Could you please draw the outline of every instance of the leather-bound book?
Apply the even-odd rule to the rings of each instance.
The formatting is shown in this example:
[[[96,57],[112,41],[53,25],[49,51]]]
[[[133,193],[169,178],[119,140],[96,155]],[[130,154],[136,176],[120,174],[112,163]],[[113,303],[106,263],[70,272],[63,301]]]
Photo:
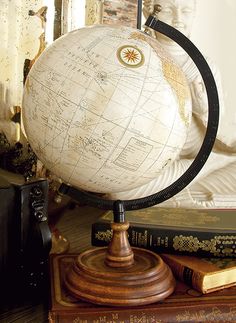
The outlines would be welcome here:
[[[49,323],[136,323],[179,322],[236,322],[236,288],[234,287],[204,295],[198,292],[182,282],[178,282],[174,293],[162,302],[144,306],[132,307],[116,307],[98,306],[78,300],[70,296],[63,285],[63,278],[67,270],[74,260],[75,255],[66,254],[64,255],[53,255],[51,258],[51,308],[49,314]]]
[[[165,254],[161,254],[161,256],[171,269],[176,278],[185,282],[191,286],[195,289],[203,293],[209,293],[218,290],[236,285],[236,260],[231,258],[201,258],[189,256],[175,255]]]
[[[130,224],[128,231],[130,246],[139,247],[151,250],[158,253],[179,254],[183,254],[204,257],[236,257],[236,223],[235,218],[236,214],[236,210],[232,209],[194,209],[172,208],[150,207],[150,208],[126,212],[126,219]],[[113,219],[113,213],[109,210],[97,221],[92,225],[91,239],[92,245],[101,247],[109,244],[112,235],[110,223]]]

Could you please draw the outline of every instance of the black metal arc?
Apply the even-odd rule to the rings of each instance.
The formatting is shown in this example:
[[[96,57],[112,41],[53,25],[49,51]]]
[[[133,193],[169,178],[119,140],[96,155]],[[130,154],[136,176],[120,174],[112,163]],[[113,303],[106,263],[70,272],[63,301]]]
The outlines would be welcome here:
[[[217,132],[219,119],[219,102],[216,84],[210,68],[204,57],[198,49],[189,39],[176,29],[157,19],[152,15],[147,18],[146,26],[151,28],[158,32],[159,32],[172,39],[182,47],[192,59],[196,65],[203,79],[206,89],[208,100],[208,121],[205,136],[200,149],[195,159],[186,171],[173,183],[164,189],[154,194],[142,198],[123,201],[125,210],[133,210],[150,207],[160,203],[172,197],[178,193],[192,181],[203,167],[209,156],[213,147]],[[89,205],[92,206],[103,209],[113,209],[114,200],[106,200],[94,194],[79,190],[73,187],[62,184],[60,190],[77,200],[82,200]]]

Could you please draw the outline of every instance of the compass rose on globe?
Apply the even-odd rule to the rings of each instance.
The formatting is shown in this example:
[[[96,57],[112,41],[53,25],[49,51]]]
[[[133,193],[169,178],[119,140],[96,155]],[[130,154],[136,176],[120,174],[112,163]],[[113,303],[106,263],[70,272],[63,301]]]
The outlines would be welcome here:
[[[144,64],[144,56],[142,52],[139,48],[133,46],[127,45],[125,45],[119,48],[118,47],[117,54],[118,58],[121,63],[128,67],[139,67]]]

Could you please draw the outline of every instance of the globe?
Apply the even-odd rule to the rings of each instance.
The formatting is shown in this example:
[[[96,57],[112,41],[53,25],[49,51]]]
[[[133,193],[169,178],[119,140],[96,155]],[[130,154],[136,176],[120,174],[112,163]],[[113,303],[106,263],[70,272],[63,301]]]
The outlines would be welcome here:
[[[191,119],[191,101],[189,89],[183,73],[176,63],[170,58],[157,41],[141,31],[127,27],[98,25],[73,31],[61,37],[44,51],[33,66],[27,78],[23,98],[23,123],[30,145],[43,164],[64,182],[86,191],[105,193],[124,191],[138,187],[154,179],[177,158],[185,142]]]
[[[192,58],[203,75],[208,97],[209,117],[207,129],[205,138],[197,156],[192,164],[182,176],[166,189],[142,199],[115,201],[101,197],[90,192],[110,193],[129,190],[149,182],[173,162],[178,156],[185,142],[191,119],[191,102],[189,88],[181,70],[165,52],[158,42],[146,34],[131,28],[114,26],[97,26],[73,31],[54,42],[39,58],[28,75],[23,96],[23,123],[31,146],[45,166],[64,181],[59,189],[73,198],[84,196],[89,205],[107,209],[113,209],[114,221],[111,225],[113,236],[108,248],[99,248],[86,251],[76,257],[63,279],[63,283],[69,293],[75,297],[101,305],[124,306],[144,305],[163,300],[172,293],[175,287],[175,281],[170,269],[156,253],[143,249],[130,247],[127,232],[129,225],[124,216],[126,210],[149,207],[171,196],[188,184],[201,168],[210,152],[216,134],[218,119],[218,98],[214,80],[207,64],[198,49],[180,33],[173,28],[157,20],[155,14],[147,19],[146,25],[173,38]]]

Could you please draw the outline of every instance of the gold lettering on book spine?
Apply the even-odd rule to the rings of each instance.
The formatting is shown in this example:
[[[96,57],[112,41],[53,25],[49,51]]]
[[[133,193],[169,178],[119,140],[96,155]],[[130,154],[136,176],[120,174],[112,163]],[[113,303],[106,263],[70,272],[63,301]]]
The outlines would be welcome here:
[[[204,310],[195,311],[185,310],[182,314],[177,314],[175,318],[177,322],[225,322],[225,318],[227,315],[227,322],[235,322],[236,311],[236,307],[230,307],[229,309],[222,311],[219,307],[215,306]],[[91,322],[92,323],[124,323],[128,321],[121,319],[119,319],[119,313],[112,313],[112,320],[106,316],[98,316],[97,319],[88,320],[80,317],[76,317],[73,321],[73,323],[87,323]],[[141,316],[132,314],[127,318],[130,323],[147,323],[151,322],[160,323],[165,322],[157,318],[156,314],[147,315],[143,313]]]
[[[227,322],[235,322],[236,311],[236,307],[231,307],[227,311],[222,311],[219,307],[215,306],[216,307],[209,308],[209,310],[191,311],[191,312],[187,310],[183,313],[178,315],[176,315],[176,318],[177,322],[226,322],[225,319],[227,316]]]
[[[112,237],[112,230],[108,230],[104,231],[99,231],[95,234],[95,238],[100,241],[110,242]]]
[[[200,250],[209,252],[215,256],[222,257],[236,257],[236,237],[234,236],[230,236],[226,235],[222,236],[216,236],[213,238],[209,240],[204,240],[200,241],[197,237],[178,235],[180,236],[175,236],[173,239],[173,248],[176,250],[181,251],[196,252]]]
[[[73,323],[117,323],[124,323],[128,321],[119,319],[119,314],[117,313],[112,313],[112,317],[111,319],[106,316],[98,316],[97,319],[88,320],[77,317],[73,320]],[[129,321],[127,322],[134,323],[150,323],[148,322],[162,323],[162,320],[156,320],[156,315],[146,316],[146,314],[141,314],[141,317],[137,315],[130,315],[128,318]]]

